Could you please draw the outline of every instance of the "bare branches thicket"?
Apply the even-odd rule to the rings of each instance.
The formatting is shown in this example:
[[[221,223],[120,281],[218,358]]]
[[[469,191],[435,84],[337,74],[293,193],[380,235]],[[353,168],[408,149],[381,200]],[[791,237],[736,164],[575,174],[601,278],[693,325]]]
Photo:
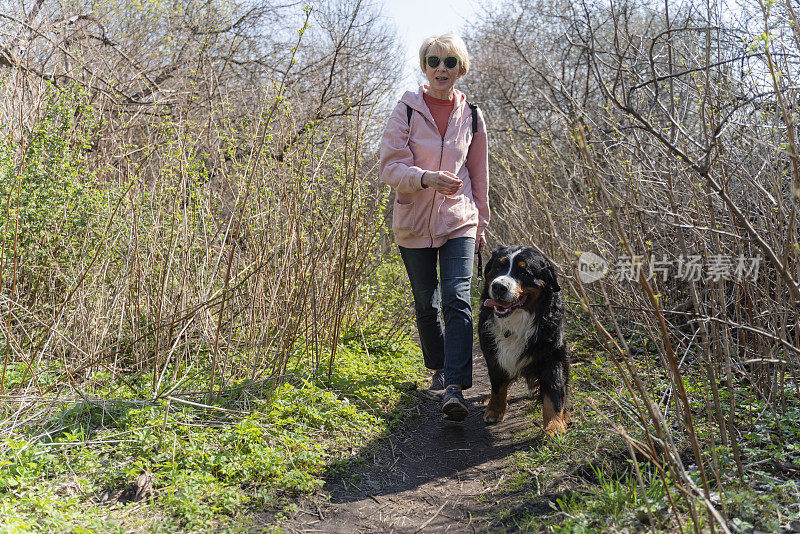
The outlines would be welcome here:
[[[707,512],[711,522],[726,530],[725,513],[710,501],[711,490],[720,491],[719,454],[730,454],[741,480],[755,460],[742,455],[741,434],[768,420],[779,427],[788,392],[799,389],[800,292],[797,218],[800,191],[796,113],[800,51],[795,10],[791,2],[712,3],[624,2],[586,4],[540,0],[500,3],[471,33],[469,42],[474,58],[474,73],[467,90],[486,111],[493,140],[493,238],[499,242],[532,240],[561,264],[581,313],[590,319],[638,407],[631,415],[646,437],[633,445],[653,458],[661,458],[686,496],[690,515]],[[579,277],[578,258],[586,250],[609,260],[610,273],[589,285]],[[656,340],[658,359],[633,361],[641,338]],[[687,450],[698,470],[698,486],[684,465]],[[698,412],[715,431],[697,430]],[[697,386],[691,393],[684,389],[688,380]]]
[[[166,5],[157,2],[55,3],[44,0],[29,4],[4,3],[0,18],[0,164],[2,242],[0,304],[3,327],[0,385],[6,423],[22,420],[22,411],[39,409],[32,398],[116,396],[158,399],[199,394],[216,396],[240,379],[270,385],[289,373],[323,372],[332,363],[340,336],[365,313],[358,289],[373,267],[383,230],[384,189],[374,184],[371,154],[363,140],[383,111],[383,99],[400,73],[373,64],[392,65],[398,52],[391,32],[382,24],[375,6],[367,2],[317,2],[307,6],[274,2],[185,2]]]

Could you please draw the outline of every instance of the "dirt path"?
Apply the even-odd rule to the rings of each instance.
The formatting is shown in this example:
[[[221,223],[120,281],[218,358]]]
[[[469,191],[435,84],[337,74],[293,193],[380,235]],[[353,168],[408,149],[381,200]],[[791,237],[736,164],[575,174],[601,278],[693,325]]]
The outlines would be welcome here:
[[[488,376],[482,357],[478,351],[475,355],[474,386],[464,394],[473,404],[473,410],[463,423],[447,423],[442,420],[440,401],[427,398],[423,392],[419,392],[418,415],[368,453],[360,467],[345,475],[327,479],[325,489],[329,494],[303,504],[293,517],[279,524],[284,532],[298,533],[407,532],[481,532],[487,530],[486,520],[496,504],[490,493],[502,483],[504,468],[515,451],[536,445],[537,439],[520,439],[519,433],[530,435],[530,419],[525,417],[525,411],[533,404],[519,380],[510,393],[510,405],[504,422],[490,426],[484,424],[482,397],[490,392]]]

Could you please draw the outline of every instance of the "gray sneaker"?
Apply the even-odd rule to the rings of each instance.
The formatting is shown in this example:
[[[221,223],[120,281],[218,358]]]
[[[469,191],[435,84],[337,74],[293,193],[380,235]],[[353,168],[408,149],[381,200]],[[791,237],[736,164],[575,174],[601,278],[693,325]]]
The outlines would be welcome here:
[[[430,386],[428,389],[431,391],[445,391],[444,374],[444,370],[438,370],[433,373]]]
[[[429,387],[425,392],[428,396],[440,399],[445,389],[444,378],[444,370],[435,370],[431,378],[431,382]]]
[[[451,385],[446,388],[443,401],[442,410],[445,420],[452,421],[462,421],[469,415],[469,406],[467,402],[464,398],[461,389],[456,385]]]

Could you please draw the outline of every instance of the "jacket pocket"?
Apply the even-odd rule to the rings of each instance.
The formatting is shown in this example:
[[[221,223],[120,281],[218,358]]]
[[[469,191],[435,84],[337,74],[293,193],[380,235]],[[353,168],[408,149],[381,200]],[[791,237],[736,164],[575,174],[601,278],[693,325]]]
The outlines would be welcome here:
[[[441,228],[442,232],[438,235],[445,235],[453,231],[469,225],[477,225],[478,220],[476,207],[471,199],[465,195],[461,194],[453,197],[445,197],[444,201],[439,211],[439,223],[436,228]]]
[[[415,212],[415,202],[401,203],[395,200],[393,211],[393,229],[395,233],[401,232],[405,234],[408,233],[414,234],[419,232],[414,231],[420,224],[419,218]]]

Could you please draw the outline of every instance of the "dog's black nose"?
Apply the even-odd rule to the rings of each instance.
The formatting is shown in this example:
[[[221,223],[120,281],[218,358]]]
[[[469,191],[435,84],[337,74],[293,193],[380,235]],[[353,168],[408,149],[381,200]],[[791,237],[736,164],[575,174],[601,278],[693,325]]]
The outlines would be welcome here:
[[[491,289],[494,296],[498,297],[504,294],[508,291],[508,287],[504,284],[495,280],[491,285]]]

